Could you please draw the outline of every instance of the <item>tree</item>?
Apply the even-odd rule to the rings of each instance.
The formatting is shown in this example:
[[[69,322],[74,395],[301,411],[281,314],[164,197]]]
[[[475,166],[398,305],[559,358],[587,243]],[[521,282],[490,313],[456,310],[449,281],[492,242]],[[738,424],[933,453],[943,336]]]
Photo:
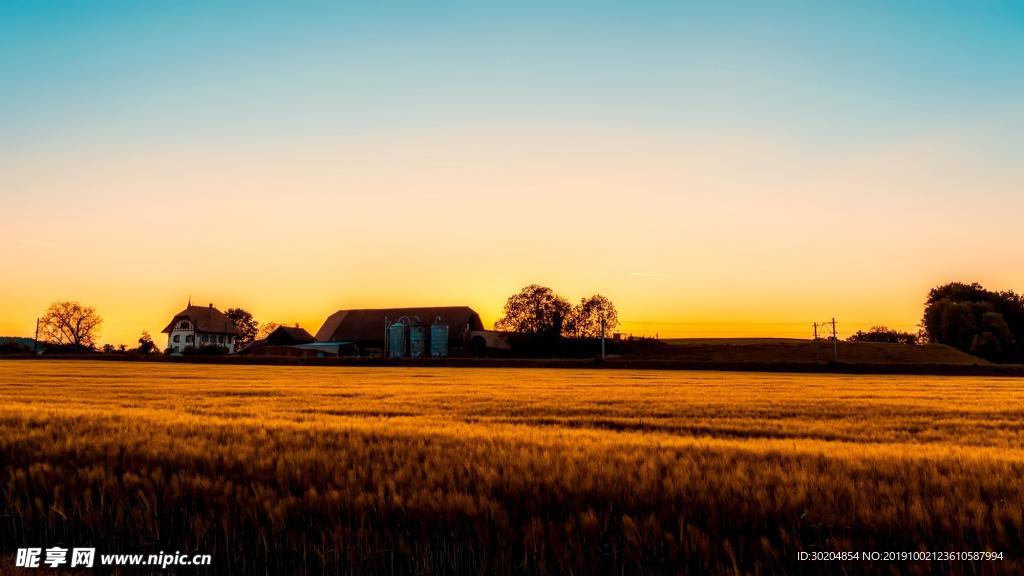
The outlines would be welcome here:
[[[939,316],[939,325],[937,341],[966,351],[970,350],[972,343],[977,332],[976,312],[982,305],[981,303],[969,302],[960,302],[944,299],[935,304],[935,310]]]
[[[266,338],[275,330],[281,326],[279,323],[271,321],[272,322],[265,323],[260,326],[257,336],[257,340],[262,340]]]
[[[241,308],[229,308],[225,313],[228,318],[232,320],[238,332],[236,339],[236,350],[241,348],[253,342],[257,335],[258,331],[258,324],[251,313]]]
[[[552,289],[535,284],[531,284],[516,294],[508,298],[504,307],[504,314],[495,324],[495,329],[515,332],[532,336],[539,336],[557,338],[561,333],[565,320],[571,309],[570,303],[555,293]]]
[[[103,321],[94,308],[83,306],[77,302],[70,301],[52,303],[40,321],[39,328],[42,339],[58,346],[64,346],[77,351],[94,348]]]
[[[906,332],[902,332],[882,326],[876,326],[867,331],[859,331],[849,337],[847,340],[853,342],[870,342],[889,343],[913,345],[917,343],[918,335]]]
[[[144,331],[138,341],[139,345],[136,351],[141,354],[150,354],[156,351],[157,348],[149,333]]]
[[[587,298],[581,299],[580,303],[573,308],[566,319],[565,327],[567,335],[576,338],[599,338],[602,334],[602,319],[604,323],[604,334],[610,334],[619,324],[617,312],[613,303],[607,297],[597,294]]]
[[[1015,338],[1001,313],[986,311],[981,314],[980,328],[972,338],[970,350],[973,354],[986,358],[999,360],[1012,359]]]
[[[1024,298],[1011,291],[997,292],[987,290],[979,284],[954,282],[932,289],[927,297],[922,323],[923,331],[929,341],[945,344],[990,360],[1001,361],[1021,361],[1024,357]]]

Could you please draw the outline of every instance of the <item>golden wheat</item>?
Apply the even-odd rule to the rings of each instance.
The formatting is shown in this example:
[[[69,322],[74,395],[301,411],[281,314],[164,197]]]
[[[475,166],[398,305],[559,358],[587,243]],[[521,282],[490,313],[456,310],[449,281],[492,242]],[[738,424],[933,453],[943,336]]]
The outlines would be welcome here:
[[[587,370],[270,367],[149,363],[0,361],[0,554],[21,546],[80,545],[138,553],[177,550],[212,554],[217,573],[396,572],[448,573],[813,572],[997,573],[1024,570],[1020,556],[1024,531],[1024,380],[992,378],[851,376]],[[992,550],[1006,553],[1003,562],[797,564],[796,552],[811,550]]]

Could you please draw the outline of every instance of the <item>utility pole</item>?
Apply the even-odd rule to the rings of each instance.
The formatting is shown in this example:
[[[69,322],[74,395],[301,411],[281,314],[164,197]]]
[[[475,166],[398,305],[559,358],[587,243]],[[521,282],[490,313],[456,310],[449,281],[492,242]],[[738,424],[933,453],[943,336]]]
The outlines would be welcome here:
[[[35,335],[33,341],[33,355],[38,354],[38,349],[39,327],[40,320],[38,317],[36,321],[35,331]]]
[[[820,356],[818,340],[818,323],[814,321],[813,326],[813,342],[815,354],[815,359],[816,363],[820,363]]]
[[[836,322],[834,316],[832,319],[832,332],[834,347],[834,361],[838,363],[838,335],[836,329]]]
[[[601,357],[603,361],[605,358],[605,337],[606,319],[602,314],[601,321]]]

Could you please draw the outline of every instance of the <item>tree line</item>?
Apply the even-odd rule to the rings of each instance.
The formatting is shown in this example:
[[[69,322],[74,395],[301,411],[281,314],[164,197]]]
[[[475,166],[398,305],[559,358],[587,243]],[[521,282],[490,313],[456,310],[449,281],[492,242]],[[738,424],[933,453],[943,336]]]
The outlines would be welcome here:
[[[991,291],[976,283],[951,282],[931,289],[926,299],[923,316],[917,333],[902,332],[877,325],[868,331],[859,331],[847,340],[852,341],[897,343],[901,344],[934,343],[947,345],[987,360],[998,362],[1024,362],[1024,297],[1012,291]]]
[[[869,342],[914,345],[918,343],[921,339],[919,334],[891,329],[884,326],[875,326],[866,331],[858,331],[846,339],[853,342]]]
[[[549,288],[532,283],[508,298],[503,309],[503,315],[495,322],[495,329],[539,337],[599,338],[602,334],[610,335],[619,324],[617,312],[613,303],[607,298],[599,294],[584,298],[575,306]]]
[[[38,343],[44,347],[45,353],[56,354],[70,354],[94,352],[113,353],[131,353],[144,355],[160,353],[160,349],[147,331],[143,331],[138,340],[138,346],[130,348],[123,344],[115,347],[111,344],[97,345],[103,323],[103,319],[94,307],[83,305],[76,301],[53,302],[38,321]],[[268,334],[282,325],[276,322],[259,323],[250,312],[238,307],[226,309],[225,313],[237,327],[236,349],[241,348]],[[22,344],[5,343],[0,345],[0,353],[20,353],[33,352]],[[189,353],[226,353],[227,349],[219,346],[207,346],[190,350]]]
[[[991,291],[976,283],[951,282],[931,289],[926,299],[920,329],[916,334],[877,326],[867,331],[860,331],[849,337],[849,341],[882,342],[903,344],[932,343],[944,344],[985,359],[998,362],[1024,362],[1024,297],[1012,291]],[[513,333],[513,343],[522,351],[537,353],[556,351],[562,339],[582,341],[612,334],[619,325],[617,310],[611,300],[599,294],[583,298],[575,305],[546,286],[530,284],[508,298],[494,329]],[[53,303],[39,320],[39,340],[52,353],[72,353],[95,351],[103,320],[94,308],[72,301]],[[241,348],[270,333],[280,325],[275,322],[259,323],[249,311],[235,307],[225,311],[238,330],[237,348]],[[142,332],[136,348],[102,346],[104,352],[158,353],[160,349],[147,332]],[[22,352],[20,344],[0,344],[0,352]]]
[[[564,354],[572,351],[581,342],[611,335],[619,325],[617,310],[611,300],[599,294],[583,298],[574,306],[566,299],[548,287],[532,283],[509,297],[504,305],[503,314],[495,323],[495,330],[510,332],[510,342],[514,352],[528,356]],[[565,337],[575,342],[576,346],[566,346]]]

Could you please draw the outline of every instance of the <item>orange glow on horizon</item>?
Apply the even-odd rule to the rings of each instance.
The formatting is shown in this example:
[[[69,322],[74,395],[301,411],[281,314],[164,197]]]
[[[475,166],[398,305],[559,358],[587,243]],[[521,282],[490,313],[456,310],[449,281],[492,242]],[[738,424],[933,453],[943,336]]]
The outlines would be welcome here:
[[[666,337],[759,336],[808,337],[811,322],[837,317],[842,334],[879,324],[914,331],[929,287],[953,280],[979,281],[996,289],[1022,288],[1024,272],[1004,265],[1020,245],[1009,210],[974,220],[975,207],[941,199],[943,193],[969,186],[976,173],[951,168],[940,182],[931,176],[930,166],[972,153],[968,139],[953,147],[914,141],[870,155],[836,160],[799,147],[724,135],[686,140],[654,134],[547,128],[517,126],[454,132],[443,143],[415,133],[355,142],[309,141],[286,147],[154,149],[124,152],[65,150],[57,163],[49,156],[23,156],[13,169],[0,172],[5,188],[34,191],[15,200],[2,219],[11,243],[2,263],[9,281],[0,286],[0,335],[31,336],[35,318],[54,300],[75,300],[96,307],[105,320],[100,342],[133,345],[144,329],[154,336],[187,301],[248,308],[260,322],[299,323],[312,333],[336,309],[428,305],[470,305],[489,325],[497,319],[506,298],[528,283],[546,284],[573,302],[596,292],[610,297],[618,307],[624,333]],[[930,191],[929,204],[912,195],[896,198],[874,191],[893,182],[893,163],[900,163],[900,187]],[[1022,183],[1016,173],[988,173],[991,189],[1012,190]]]

